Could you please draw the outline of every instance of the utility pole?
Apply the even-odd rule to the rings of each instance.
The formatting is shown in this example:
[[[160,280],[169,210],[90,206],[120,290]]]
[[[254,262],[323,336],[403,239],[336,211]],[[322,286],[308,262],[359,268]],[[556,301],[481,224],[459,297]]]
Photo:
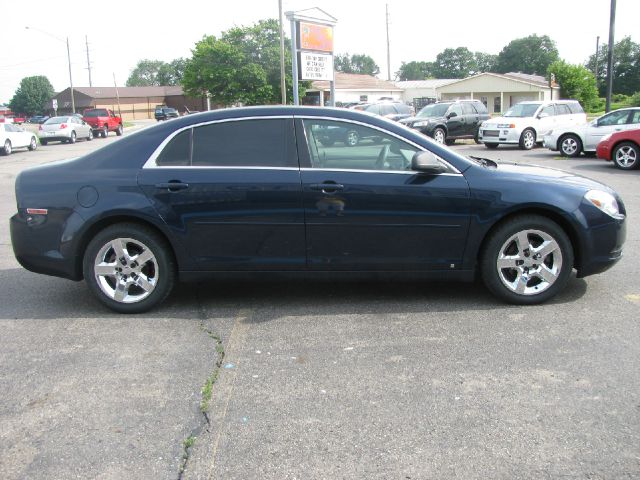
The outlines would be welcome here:
[[[92,87],[91,69],[91,65],[89,55],[88,38],[85,34],[86,50],[87,62],[87,66],[89,81],[89,86]]]
[[[69,40],[67,36],[66,41],[68,60],[69,71],[70,85],[71,102],[72,106],[72,113],[76,113],[75,108],[74,92],[72,78],[71,64],[70,55]]]
[[[120,101],[118,89],[116,81],[115,72],[113,72],[113,76],[114,84],[116,92],[117,101],[118,105],[118,114],[120,118],[122,118]]]
[[[388,4],[385,5],[386,9],[386,31],[387,53],[387,80],[390,81],[391,79],[390,52],[389,29],[389,17]]]
[[[616,4],[616,0],[611,0],[609,35],[608,53],[607,72],[606,106],[605,111],[609,112],[611,108],[611,101],[613,81],[613,61],[614,39],[615,18]]]
[[[597,36],[596,45],[595,60],[595,64],[594,75],[596,79],[596,83],[597,85],[598,78],[598,74],[599,46],[599,42],[600,36]]]
[[[285,54],[284,45],[283,20],[282,0],[278,0],[279,12],[280,48],[280,64],[281,86],[281,92],[282,104],[286,106],[286,94],[285,71],[285,63],[284,58]]]

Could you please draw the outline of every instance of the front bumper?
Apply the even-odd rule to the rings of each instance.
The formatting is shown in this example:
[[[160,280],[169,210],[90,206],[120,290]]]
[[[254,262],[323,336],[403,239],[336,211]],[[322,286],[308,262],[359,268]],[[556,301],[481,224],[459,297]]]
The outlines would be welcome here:
[[[557,142],[558,140],[556,136],[552,134],[548,134],[543,137],[543,145],[544,147],[554,151],[558,150]]]
[[[494,144],[519,144],[520,138],[522,132],[520,129],[512,128],[482,127],[479,129],[478,138],[480,142]]]

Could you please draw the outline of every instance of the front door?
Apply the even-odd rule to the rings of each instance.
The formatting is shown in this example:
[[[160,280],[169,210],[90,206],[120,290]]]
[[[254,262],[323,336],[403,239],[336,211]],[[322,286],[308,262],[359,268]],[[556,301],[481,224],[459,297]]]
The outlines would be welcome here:
[[[138,181],[163,219],[184,244],[198,270],[303,270],[306,266],[304,220],[300,176],[294,135],[293,120],[289,118],[267,118],[212,123],[185,129],[173,137],[150,167],[141,169]]]
[[[404,270],[413,271],[460,268],[469,224],[470,203],[468,186],[464,177],[452,168],[449,173],[437,175],[418,173],[410,170],[411,157],[419,148],[390,133],[359,125],[359,129],[371,130],[357,146],[349,146],[344,142],[322,142],[327,131],[348,131],[355,126],[345,121],[305,118],[296,122],[302,178],[305,210],[308,265],[311,270],[384,271]]]
[[[601,117],[587,127],[585,138],[585,144],[584,149],[591,151],[595,150],[598,143],[604,136],[615,132],[637,127],[637,125],[634,126],[630,121],[635,120],[637,123],[638,119],[629,117],[637,117],[632,110],[617,110]]]

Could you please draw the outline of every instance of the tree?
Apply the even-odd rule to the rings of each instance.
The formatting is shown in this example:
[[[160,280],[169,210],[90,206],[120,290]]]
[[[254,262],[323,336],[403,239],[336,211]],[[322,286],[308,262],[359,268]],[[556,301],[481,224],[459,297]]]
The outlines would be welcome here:
[[[42,113],[47,107],[48,102],[54,97],[54,89],[46,76],[31,76],[22,79],[19,86],[9,104],[9,106],[13,112],[31,115]]]
[[[423,80],[434,76],[434,66],[433,62],[417,61],[412,61],[407,63],[403,62],[402,63],[399,70],[395,75],[397,79],[401,81],[412,80]]]
[[[334,59],[334,70],[346,73],[350,73],[372,75],[376,75],[381,72],[378,66],[372,57],[364,54],[354,54],[350,56],[348,53],[336,55]]]
[[[455,49],[448,48],[438,54],[434,66],[434,73],[436,78],[464,78],[477,71],[477,66],[475,59],[474,54],[465,47],[459,47]]]
[[[179,85],[184,71],[186,60],[182,58],[178,58],[169,63],[158,60],[154,60],[144,59],[139,62],[131,73],[126,82],[126,86],[152,86],[175,85]]]
[[[223,33],[220,37],[206,36],[198,42],[192,52],[192,57],[186,61],[182,83],[186,93],[195,96],[211,95],[212,102],[224,105],[239,103],[247,105],[281,103],[280,70],[280,47],[278,22],[274,19],[260,20],[257,24],[247,27],[235,27]],[[291,56],[288,48],[285,52],[285,66],[287,90],[288,97],[292,95]],[[299,92],[302,96],[311,83],[299,82]]]
[[[476,70],[475,73],[493,72],[495,69],[498,56],[493,54],[489,54],[481,52],[474,52],[474,58],[476,66]]]
[[[588,110],[595,106],[598,102],[598,95],[594,74],[582,65],[572,65],[560,60],[551,64],[548,70],[548,74],[554,74],[556,80],[560,86],[560,94],[562,98],[569,98],[579,100],[583,107]]]
[[[520,72],[530,74],[535,74],[544,75],[550,65],[555,61],[559,59],[558,51],[553,40],[546,35],[538,36],[534,34],[526,37],[513,40],[506,46],[502,50],[498,55],[495,69],[497,73]]]
[[[640,44],[633,42],[630,37],[626,37],[614,44],[613,59],[613,93],[620,94],[631,95],[640,88]],[[603,44],[600,48],[598,54],[598,76],[597,80],[599,92],[603,97],[606,93],[607,69],[607,64],[608,44]],[[595,54],[592,54],[587,62],[587,68],[593,72],[595,68]]]

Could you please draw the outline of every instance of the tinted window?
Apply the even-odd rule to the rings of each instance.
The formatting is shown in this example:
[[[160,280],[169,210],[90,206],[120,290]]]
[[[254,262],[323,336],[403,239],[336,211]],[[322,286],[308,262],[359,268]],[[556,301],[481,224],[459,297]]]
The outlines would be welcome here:
[[[458,117],[462,115],[462,108],[459,104],[455,104],[453,105],[452,105],[448,112],[448,114],[455,113]]]
[[[157,165],[162,166],[186,166],[190,165],[191,147],[191,137],[192,129],[188,129],[178,134],[167,144],[158,157],[156,161]]]
[[[557,115],[567,115],[571,114],[571,112],[569,108],[566,104],[556,104],[556,111]]]
[[[393,114],[397,113],[393,105],[387,104],[383,104],[385,105],[381,105],[381,115],[384,115]]]
[[[640,110],[635,110],[632,112],[632,116],[630,122],[631,123],[633,124],[640,123]]]
[[[488,114],[488,111],[486,107],[486,103],[478,102],[475,102],[472,104],[479,114]],[[483,97],[485,100],[484,102],[486,102],[486,98],[487,97]]]
[[[620,111],[615,111],[608,114],[602,117],[598,121],[598,126],[602,126],[621,125],[626,124],[629,114],[629,110],[618,110]]]
[[[109,116],[109,115],[106,109],[95,109],[93,110],[89,110],[85,111],[84,116],[89,117],[96,117]]]
[[[363,126],[344,122],[325,120],[303,120],[312,168],[364,170],[410,170],[412,156],[418,149],[395,137],[378,130]],[[348,136],[355,132],[359,138],[357,146],[348,146]]]
[[[468,114],[475,115],[477,112],[473,106],[470,102],[463,102],[462,104],[461,102],[462,109],[464,114]]]
[[[431,104],[426,106],[420,110],[416,116],[419,117],[439,117],[444,116],[450,104],[448,103],[437,103]]]
[[[584,113],[584,111],[580,104],[577,102],[571,102],[567,104],[569,108],[572,113],[580,113],[580,114]]]
[[[192,166],[228,166],[297,167],[292,120],[280,119],[266,119],[262,120],[252,120],[230,121],[193,128]]]
[[[401,103],[397,104],[396,103],[395,107],[398,113],[405,114],[410,114],[411,112],[409,106]]]

